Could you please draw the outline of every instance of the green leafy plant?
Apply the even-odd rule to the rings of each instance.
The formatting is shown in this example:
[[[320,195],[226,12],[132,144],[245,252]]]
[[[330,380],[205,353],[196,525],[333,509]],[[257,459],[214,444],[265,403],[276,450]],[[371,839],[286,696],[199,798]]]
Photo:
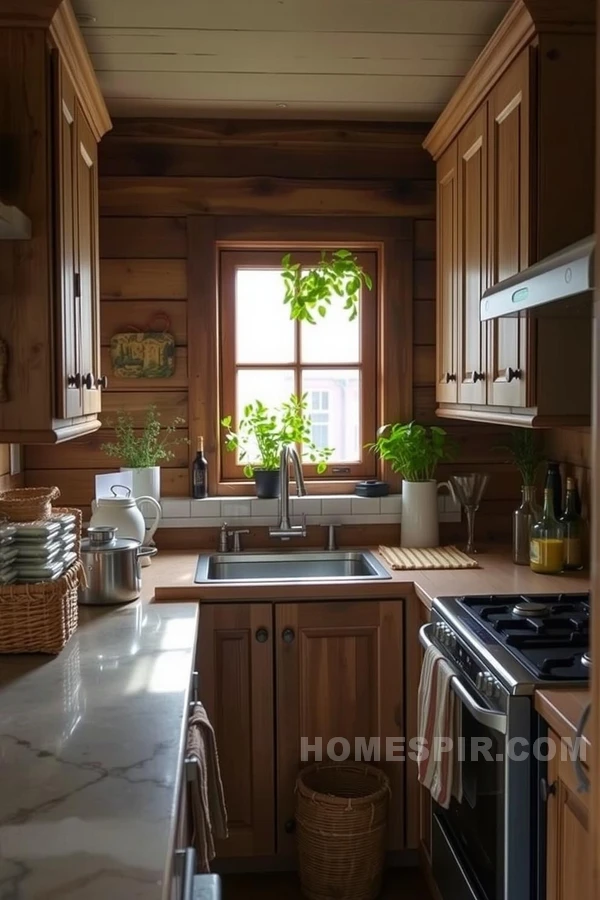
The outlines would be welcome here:
[[[382,459],[390,463],[393,471],[401,474],[404,481],[421,482],[433,479],[439,463],[450,460],[455,457],[456,447],[444,429],[435,426],[427,427],[412,422],[408,424],[383,425],[377,432],[377,441],[366,446]]]
[[[150,467],[173,458],[174,454],[171,448],[177,444],[188,443],[187,438],[172,438],[177,428],[186,423],[182,417],[176,417],[171,424],[163,428],[155,404],[148,407],[141,435],[136,435],[132,416],[124,411],[117,411],[116,420],[107,423],[114,428],[115,441],[102,444],[101,448],[108,456],[118,458],[124,466],[132,468]]]
[[[358,314],[358,304],[360,288],[364,285],[367,289],[372,290],[372,280],[369,275],[358,262],[357,258],[348,249],[341,249],[332,252],[328,258],[326,251],[322,251],[320,261],[314,266],[304,270],[299,262],[293,262],[290,254],[286,254],[282,260],[282,275],[285,285],[284,303],[290,304],[290,317],[294,319],[316,324],[315,313],[322,317],[326,316],[328,307],[334,294],[345,300],[344,308],[349,310],[349,321],[354,320]]]
[[[516,428],[511,430],[508,443],[496,448],[507,452],[509,457],[508,461],[514,465],[520,472],[524,486],[534,486],[538,469],[545,457],[542,451],[540,441],[537,433],[529,429]]]
[[[221,421],[222,426],[227,429],[225,446],[228,451],[238,452],[240,461],[244,463],[244,475],[252,479],[255,468],[270,470],[278,470],[280,463],[280,454],[283,447],[292,444],[302,444],[304,457],[317,466],[317,471],[320,475],[327,469],[327,461],[333,452],[333,448],[320,448],[315,445],[311,436],[311,419],[307,412],[307,393],[299,397],[292,394],[289,400],[271,410],[259,400],[245,406],[236,432],[232,430],[233,419],[231,415],[224,417]]]

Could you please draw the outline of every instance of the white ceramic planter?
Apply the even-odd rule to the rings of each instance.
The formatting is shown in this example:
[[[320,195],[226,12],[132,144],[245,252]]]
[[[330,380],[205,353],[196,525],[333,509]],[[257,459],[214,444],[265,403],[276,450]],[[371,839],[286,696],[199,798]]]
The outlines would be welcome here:
[[[160,466],[137,468],[121,467],[120,471],[129,471],[132,473],[133,485],[133,495],[135,498],[144,497],[151,497],[160,503]]]
[[[445,481],[439,484],[434,480],[423,482],[412,482],[403,480],[402,489],[401,548],[426,548],[439,546],[438,500],[437,496],[439,488],[446,486]]]

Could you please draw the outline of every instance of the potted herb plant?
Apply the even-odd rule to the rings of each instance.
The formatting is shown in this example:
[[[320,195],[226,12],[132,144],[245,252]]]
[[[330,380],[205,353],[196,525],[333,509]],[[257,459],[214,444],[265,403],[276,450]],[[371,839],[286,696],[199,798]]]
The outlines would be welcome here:
[[[247,478],[254,478],[259,500],[279,497],[280,484],[279,479],[280,454],[283,447],[290,444],[302,444],[304,457],[317,466],[317,471],[320,475],[327,469],[327,462],[334,448],[318,448],[311,438],[311,419],[307,412],[306,393],[300,397],[292,394],[288,400],[272,410],[259,400],[246,405],[236,431],[232,430],[233,419],[231,415],[224,417],[220,423],[227,429],[225,438],[227,450],[238,453],[240,462],[244,464],[244,473]]]
[[[333,294],[345,300],[344,306],[349,312],[349,321],[354,320],[358,314],[358,300],[361,287],[372,290],[372,281],[369,275],[358,262],[357,258],[348,249],[340,249],[333,252],[328,256],[326,251],[322,251],[320,261],[314,266],[303,269],[299,262],[293,262],[290,254],[286,254],[282,260],[282,275],[285,285],[284,303],[290,304],[290,318],[314,324],[318,321],[315,316],[325,317]]]
[[[383,460],[390,463],[392,470],[402,476],[402,508],[401,547],[434,547],[439,545],[437,494],[440,487],[447,486],[447,482],[436,484],[435,475],[438,464],[454,458],[456,448],[445,430],[437,426],[426,427],[413,422],[406,424],[383,425],[378,431],[376,441],[367,446]]]
[[[520,506],[513,512],[513,563],[520,565],[530,565],[530,536],[532,525],[540,518],[540,510],[536,501],[536,476],[540,465],[544,458],[537,433],[529,429],[516,428],[511,431],[508,444],[498,448],[507,452],[509,461],[519,470],[522,480],[521,494],[522,498]]]
[[[173,446],[188,442],[186,438],[173,437],[177,428],[186,423],[182,417],[175,417],[170,425],[163,427],[156,405],[150,405],[147,411],[141,433],[137,435],[134,425],[133,417],[127,412],[119,411],[114,422],[110,422],[114,430],[115,440],[101,445],[101,449],[109,456],[119,459],[123,464],[120,471],[131,471],[133,479],[133,493],[135,497],[149,496],[160,502],[160,463],[174,458]]]

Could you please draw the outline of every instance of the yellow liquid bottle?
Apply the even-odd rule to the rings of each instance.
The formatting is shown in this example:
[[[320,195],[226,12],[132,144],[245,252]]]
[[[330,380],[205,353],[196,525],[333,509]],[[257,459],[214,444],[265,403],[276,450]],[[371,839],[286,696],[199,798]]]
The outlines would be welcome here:
[[[553,491],[547,487],[544,492],[544,507],[541,519],[532,526],[530,545],[530,566],[532,571],[544,574],[558,574],[563,571],[565,560],[565,543],[564,526],[555,518],[553,502]]]

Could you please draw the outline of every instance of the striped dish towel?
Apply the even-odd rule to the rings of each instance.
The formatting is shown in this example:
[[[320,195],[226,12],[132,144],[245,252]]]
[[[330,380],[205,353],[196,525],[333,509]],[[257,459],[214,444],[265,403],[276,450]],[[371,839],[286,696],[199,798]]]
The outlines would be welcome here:
[[[394,570],[479,568],[478,563],[466,554],[452,546],[432,548],[400,548],[380,546],[379,550],[387,564]]]
[[[452,669],[436,646],[429,646],[424,655],[418,694],[418,734],[423,744],[418,760],[418,780],[430,792],[433,799],[444,808],[448,808],[453,795],[460,804],[462,800],[462,772],[458,750],[458,745],[461,735],[460,706],[451,687]],[[436,739],[448,739],[452,741],[452,749],[436,745]]]

